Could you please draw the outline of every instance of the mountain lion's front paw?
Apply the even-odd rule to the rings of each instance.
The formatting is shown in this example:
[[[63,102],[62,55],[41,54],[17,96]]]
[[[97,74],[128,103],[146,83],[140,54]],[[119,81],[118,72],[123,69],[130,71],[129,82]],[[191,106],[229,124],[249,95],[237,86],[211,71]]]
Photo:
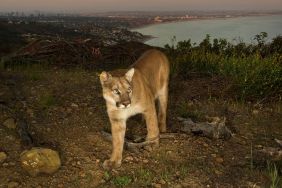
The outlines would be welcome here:
[[[103,167],[105,170],[109,170],[119,168],[121,166],[121,162],[108,160],[105,160],[103,163]]]

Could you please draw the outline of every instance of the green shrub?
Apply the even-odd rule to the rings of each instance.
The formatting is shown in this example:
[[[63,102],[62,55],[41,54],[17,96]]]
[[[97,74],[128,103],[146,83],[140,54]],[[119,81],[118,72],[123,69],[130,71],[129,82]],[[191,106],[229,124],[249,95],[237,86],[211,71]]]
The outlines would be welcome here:
[[[192,46],[190,40],[178,42],[177,47],[166,45],[165,50],[169,57],[171,62],[171,77],[180,76],[186,79],[190,72],[197,72],[212,75],[222,75],[227,77],[233,81],[233,87],[237,98],[245,100],[263,100],[270,97],[281,100],[282,96],[282,37],[280,36],[273,39],[271,43],[266,44],[265,41],[267,34],[263,32],[257,35],[253,38],[257,41],[257,45],[251,44],[246,44],[241,42],[236,45],[229,43],[223,39],[214,39],[212,45],[209,34],[198,46]]]

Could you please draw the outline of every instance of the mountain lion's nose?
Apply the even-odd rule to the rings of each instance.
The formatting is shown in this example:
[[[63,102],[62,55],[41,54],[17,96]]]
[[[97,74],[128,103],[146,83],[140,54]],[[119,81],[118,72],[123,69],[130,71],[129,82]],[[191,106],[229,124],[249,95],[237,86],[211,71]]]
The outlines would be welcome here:
[[[122,104],[126,107],[128,107],[131,103],[131,101],[129,100],[125,101],[123,101]]]
[[[125,108],[130,107],[131,101],[129,100],[126,101],[118,102],[117,101],[116,106],[119,108]]]

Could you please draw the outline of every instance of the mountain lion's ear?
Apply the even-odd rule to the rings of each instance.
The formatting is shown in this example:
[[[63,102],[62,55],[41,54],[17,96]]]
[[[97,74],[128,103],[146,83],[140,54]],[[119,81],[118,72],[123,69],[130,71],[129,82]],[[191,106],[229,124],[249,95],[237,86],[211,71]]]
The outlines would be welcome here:
[[[103,83],[111,80],[112,79],[112,75],[111,74],[106,72],[107,71],[103,71],[100,75],[100,79],[101,83]]]
[[[135,71],[134,68],[132,68],[126,72],[125,77],[130,83],[132,81],[132,77],[133,77]]]

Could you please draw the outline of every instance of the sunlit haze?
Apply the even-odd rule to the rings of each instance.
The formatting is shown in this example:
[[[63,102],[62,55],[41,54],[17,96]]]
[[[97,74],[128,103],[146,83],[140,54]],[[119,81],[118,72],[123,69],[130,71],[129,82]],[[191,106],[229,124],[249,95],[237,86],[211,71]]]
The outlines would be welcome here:
[[[45,11],[56,11],[79,12],[89,12],[112,11],[133,11],[137,10],[142,11],[164,11],[187,10],[277,10],[282,9],[282,0],[267,0],[269,1],[261,0],[208,0],[210,1],[202,0],[179,0],[175,1],[169,0],[144,0],[140,1],[134,0],[45,0],[0,0],[0,11],[32,11],[36,10]]]

